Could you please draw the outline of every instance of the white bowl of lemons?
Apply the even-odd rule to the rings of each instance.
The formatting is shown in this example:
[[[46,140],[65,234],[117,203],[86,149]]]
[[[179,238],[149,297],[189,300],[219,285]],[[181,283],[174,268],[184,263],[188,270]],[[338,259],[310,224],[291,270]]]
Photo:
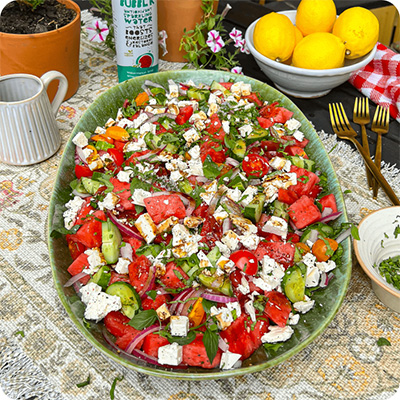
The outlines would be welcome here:
[[[336,43],[335,39],[329,38],[334,42],[330,51],[323,49],[317,54],[309,54],[298,50],[308,41],[309,35],[302,37],[301,33],[295,32],[295,42],[294,47],[277,34],[276,47],[267,57],[255,48],[262,48],[264,43],[271,42],[266,38],[254,37],[254,32],[257,24],[261,18],[252,23],[248,28],[245,35],[247,46],[261,69],[272,81],[279,90],[289,95],[300,98],[317,98],[325,95],[333,89],[347,81],[352,73],[367,65],[374,57],[376,50],[377,35],[375,31],[369,42],[373,41],[373,48],[369,50],[367,54],[356,58],[344,58],[349,51],[345,48],[344,41],[329,33],[341,43]],[[295,25],[298,10],[283,11],[275,14],[285,16]],[[334,22],[336,19],[336,9],[334,9]],[[294,66],[295,61],[303,67]],[[312,4],[312,0],[306,0]],[[282,55],[283,60],[278,59]],[[257,43],[255,47],[255,38]]]

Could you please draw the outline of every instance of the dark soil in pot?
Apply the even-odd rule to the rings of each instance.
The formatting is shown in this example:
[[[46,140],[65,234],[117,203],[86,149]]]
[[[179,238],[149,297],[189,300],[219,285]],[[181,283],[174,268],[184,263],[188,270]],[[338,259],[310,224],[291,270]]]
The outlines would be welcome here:
[[[48,32],[62,27],[70,23],[75,18],[76,14],[74,10],[66,8],[65,5],[61,4],[56,0],[45,0],[43,4],[39,6],[33,11],[31,7],[24,3],[15,1],[8,4],[3,10],[0,17],[0,32],[15,34],[30,34]]]

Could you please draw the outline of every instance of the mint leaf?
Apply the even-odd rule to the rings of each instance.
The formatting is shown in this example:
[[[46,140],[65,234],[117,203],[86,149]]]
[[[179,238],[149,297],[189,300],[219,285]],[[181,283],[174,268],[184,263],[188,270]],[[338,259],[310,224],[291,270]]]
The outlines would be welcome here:
[[[155,290],[151,290],[147,292],[146,291],[146,295],[152,299],[154,301],[157,295],[157,291]]]
[[[205,177],[210,180],[213,180],[220,174],[222,167],[220,168],[216,163],[212,161],[212,160],[209,154],[207,156],[203,164],[203,172]]]
[[[196,335],[195,331],[189,331],[186,337],[172,336],[169,332],[165,331],[161,331],[163,332],[160,332],[160,335],[166,338],[169,342],[170,343],[176,343],[181,346],[186,345],[191,343],[196,339]]]
[[[158,317],[156,311],[152,309],[151,309],[140,312],[136,315],[130,320],[128,324],[138,330],[142,330],[154,324]]]
[[[358,228],[356,225],[352,225],[351,228],[351,233],[352,237],[356,240],[360,240]]]
[[[205,347],[208,358],[211,364],[212,364],[213,361],[216,355],[218,350],[218,346],[219,338],[218,334],[212,331],[208,328],[207,329],[204,333],[203,338],[203,343]]]

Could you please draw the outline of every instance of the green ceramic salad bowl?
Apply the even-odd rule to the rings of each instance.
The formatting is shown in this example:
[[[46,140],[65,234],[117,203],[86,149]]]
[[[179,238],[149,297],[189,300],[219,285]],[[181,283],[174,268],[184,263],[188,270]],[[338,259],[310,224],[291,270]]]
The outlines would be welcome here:
[[[163,72],[135,78],[115,86],[100,96],[86,111],[74,129],[65,149],[59,168],[51,201],[49,213],[48,240],[51,266],[56,290],[68,314],[78,329],[98,350],[125,367],[159,377],[191,380],[220,379],[260,371],[279,364],[308,346],[315,338],[323,332],[338,311],[346,292],[351,274],[351,244],[349,238],[342,242],[344,248],[342,261],[342,265],[335,269],[335,277],[325,289],[317,291],[312,298],[322,307],[315,307],[295,327],[295,334],[272,354],[267,354],[262,346],[237,369],[227,370],[214,369],[208,370],[198,368],[176,369],[151,365],[135,357],[128,358],[116,352],[105,339],[102,333],[102,324],[88,323],[83,320],[84,306],[72,287],[63,287],[70,277],[67,269],[72,261],[65,238],[61,237],[55,238],[50,235],[55,224],[60,223],[64,204],[69,200],[70,189],[69,182],[74,179],[74,158],[75,146],[71,140],[79,131],[92,131],[98,126],[103,126],[110,117],[114,117],[126,98],[132,99],[139,92],[146,79],[167,86],[169,78],[179,83],[191,80],[195,83],[204,83],[209,84],[213,81],[243,81],[251,84],[253,91],[258,92],[263,100],[278,101],[285,107],[294,113],[294,117],[302,123],[302,130],[310,141],[307,147],[308,153],[320,169],[327,173],[329,190],[335,195],[338,207],[342,213],[335,223],[339,224],[348,221],[341,189],[334,170],[327,153],[315,130],[303,114],[286,96],[264,83],[248,77],[225,72],[204,70],[200,71],[182,70],[181,71]]]

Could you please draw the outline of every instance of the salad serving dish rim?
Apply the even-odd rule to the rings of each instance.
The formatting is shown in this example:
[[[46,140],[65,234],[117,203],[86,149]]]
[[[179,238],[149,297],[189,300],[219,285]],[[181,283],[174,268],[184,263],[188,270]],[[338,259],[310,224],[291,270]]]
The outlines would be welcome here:
[[[74,145],[71,140],[80,130],[88,130],[88,124],[94,129],[99,125],[104,124],[109,117],[113,117],[123,101],[123,97],[131,97],[141,86],[146,79],[166,85],[169,78],[182,83],[190,79],[197,83],[211,84],[212,80],[221,81],[243,81],[251,84],[253,90],[260,93],[263,99],[269,97],[282,102],[283,106],[289,108],[300,121],[312,148],[311,155],[317,151],[321,153],[323,168],[330,176],[329,182],[330,192],[334,191],[338,206],[342,213],[337,222],[348,222],[343,196],[337,177],[327,153],[314,128],[297,106],[282,93],[270,86],[253,78],[222,71],[200,70],[180,70],[178,71],[166,71],[137,77],[116,85],[97,97],[84,113],[76,125],[67,143],[59,165],[49,208],[48,231],[48,242],[53,279],[59,297],[66,311],[82,335],[101,352],[120,364],[136,371],[163,378],[190,380],[221,379],[257,372],[276,365],[296,354],[308,345],[325,330],[336,314],[345,297],[351,274],[351,243],[349,237],[342,242],[344,248],[341,268],[338,275],[326,289],[333,306],[326,311],[322,306],[317,310],[312,310],[307,314],[323,315],[315,324],[315,328],[308,328],[308,324],[298,323],[303,331],[298,334],[306,337],[294,345],[289,345],[292,339],[287,342],[288,349],[284,345],[281,353],[277,352],[274,357],[262,362],[254,358],[259,349],[237,369],[225,370],[214,369],[208,370],[191,367],[184,369],[163,368],[138,360],[134,362],[116,353],[103,337],[101,340],[101,329],[94,322],[88,330],[78,313],[82,313],[83,306],[72,287],[67,288],[63,286],[70,277],[66,270],[71,260],[65,238],[51,238],[53,219],[57,217],[57,206],[62,207],[65,203],[60,199],[66,193],[73,174],[72,170],[73,160]],[[96,117],[96,113],[101,111],[102,122]],[[114,104],[115,98],[118,98],[118,104]]]

